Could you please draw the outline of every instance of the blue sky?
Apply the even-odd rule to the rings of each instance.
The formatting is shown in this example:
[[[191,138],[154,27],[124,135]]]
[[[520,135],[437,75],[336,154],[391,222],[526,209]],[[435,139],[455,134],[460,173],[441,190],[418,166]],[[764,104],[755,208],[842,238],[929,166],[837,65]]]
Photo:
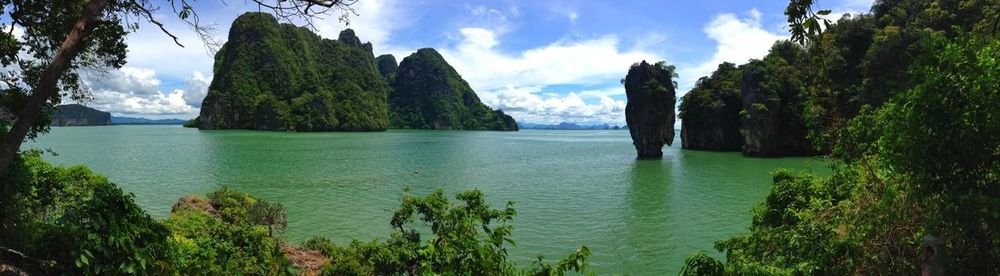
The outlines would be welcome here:
[[[374,43],[375,55],[390,53],[400,60],[421,47],[437,48],[469,83],[487,105],[505,110],[521,122],[542,123],[624,124],[625,95],[619,82],[633,62],[665,60],[678,67],[679,96],[687,92],[698,78],[708,74],[723,60],[740,64],[764,55],[772,43],[787,36],[783,11],[787,1],[463,1],[398,0],[358,0],[354,7],[358,15],[351,17],[349,27],[332,16],[315,22],[316,31],[323,37],[334,38],[345,27],[353,28],[361,39]],[[85,77],[96,99],[87,105],[121,116],[191,118],[196,116],[211,79],[213,58],[197,37],[182,23],[162,12],[167,28],[178,34],[185,48],[178,47],[155,28],[146,25],[129,37],[129,63],[120,70]],[[258,7],[239,1],[223,1],[202,0],[196,2],[202,22],[216,25],[216,40],[225,41],[229,25],[236,16],[247,11],[256,11]],[[833,17],[867,10],[872,0],[828,0],[819,2],[821,7],[835,10]]]

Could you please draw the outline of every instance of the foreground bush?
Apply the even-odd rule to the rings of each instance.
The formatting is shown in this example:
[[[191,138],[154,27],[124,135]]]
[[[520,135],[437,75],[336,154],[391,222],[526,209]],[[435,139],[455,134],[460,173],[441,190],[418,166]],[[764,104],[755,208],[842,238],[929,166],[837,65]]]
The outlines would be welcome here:
[[[5,247],[7,252],[14,251],[24,254],[25,259],[9,259],[10,255],[4,255],[4,259],[17,264],[19,268],[36,275],[61,274],[150,274],[162,272],[166,260],[168,229],[154,220],[135,203],[132,195],[123,193],[119,188],[105,178],[94,174],[82,165],[66,168],[53,166],[43,161],[38,152],[27,152],[20,155],[13,165],[0,194],[0,246]]]
[[[936,33],[920,43],[926,52],[911,69],[912,85],[879,109],[864,108],[842,133],[842,141],[834,147],[834,154],[844,159],[831,178],[820,178],[809,175],[795,175],[786,171],[776,173],[772,190],[766,201],[754,210],[750,233],[717,243],[715,247],[726,254],[725,263],[707,260],[705,256],[692,256],[687,263],[684,271],[721,275],[752,274],[756,271],[780,274],[868,274],[912,275],[920,273],[923,259],[922,241],[930,236],[941,239],[945,255],[936,256],[949,275],[1000,275],[1000,198],[1000,57],[1000,37],[962,36],[953,40]]]
[[[299,272],[283,253],[283,247],[301,250],[287,245],[273,234],[283,232],[286,224],[283,206],[224,187],[208,194],[207,198],[187,196],[178,201],[167,220],[158,223],[136,205],[132,195],[125,194],[111,182],[81,166],[66,168],[51,165],[43,161],[38,152],[27,152],[17,159],[0,197],[0,262],[35,275],[66,274],[111,275],[125,274],[222,275],[287,275]],[[559,275],[567,271],[583,272],[588,266],[589,251],[585,246],[554,265],[538,260],[530,270],[518,270],[508,258],[508,248],[515,243],[508,237],[513,229],[510,223],[516,213],[510,201],[504,209],[492,209],[485,202],[485,197],[478,189],[456,195],[463,204],[453,204],[439,191],[424,197],[405,196],[390,222],[395,232],[389,237],[368,242],[357,241],[344,246],[337,246],[325,239],[313,239],[305,244],[306,248],[319,251],[329,259],[322,273],[331,275],[446,274],[505,275],[519,274],[542,275]],[[430,225],[430,229],[415,227],[414,222],[418,220]],[[424,238],[420,235],[428,231],[434,235]]]
[[[355,241],[345,246],[337,246],[324,238],[316,238],[307,242],[304,247],[320,251],[331,258],[331,264],[324,269],[324,275],[396,275],[400,274],[417,275],[440,274],[477,275],[560,275],[569,271],[582,272],[588,269],[589,250],[584,246],[555,265],[545,264],[540,256],[529,270],[518,270],[513,262],[508,259],[508,247],[515,243],[509,237],[514,228],[509,224],[516,214],[512,202],[507,202],[505,209],[492,209],[486,202],[482,192],[474,190],[457,194],[456,198],[462,204],[453,204],[440,190],[425,197],[404,196],[390,223],[394,230],[388,239],[378,239],[368,242]],[[422,237],[420,233],[427,233],[426,229],[414,225],[430,225],[430,237]]]

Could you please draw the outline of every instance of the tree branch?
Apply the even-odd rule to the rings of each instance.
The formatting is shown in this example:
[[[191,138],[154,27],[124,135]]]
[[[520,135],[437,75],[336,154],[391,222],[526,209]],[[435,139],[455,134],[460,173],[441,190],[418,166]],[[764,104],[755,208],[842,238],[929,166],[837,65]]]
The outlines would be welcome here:
[[[142,15],[146,17],[146,20],[155,25],[164,33],[173,39],[174,43],[179,46],[183,48],[184,46],[179,41],[178,37],[167,30],[163,24],[155,19],[151,11],[147,8],[134,0],[132,0],[131,3],[137,10],[141,12]]]
[[[46,261],[39,260],[26,255],[18,251],[1,246],[0,247],[0,264],[5,264],[26,273],[33,275],[45,275],[51,273]]]

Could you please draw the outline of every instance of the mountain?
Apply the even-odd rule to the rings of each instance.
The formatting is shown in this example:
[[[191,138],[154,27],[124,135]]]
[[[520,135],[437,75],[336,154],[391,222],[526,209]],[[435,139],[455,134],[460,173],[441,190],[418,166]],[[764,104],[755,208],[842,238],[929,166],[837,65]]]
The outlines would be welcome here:
[[[379,72],[383,77],[389,84],[393,83],[398,67],[397,61],[393,55],[389,54],[379,56],[375,59],[377,66]]]
[[[558,124],[545,124],[523,123],[518,123],[519,128],[524,129],[535,129],[558,130],[618,130],[623,129],[622,126],[605,124],[597,125],[582,125],[574,123],[562,122]]]
[[[152,119],[132,117],[123,117],[111,116],[111,124],[114,125],[179,125],[183,124],[188,120],[174,119]]]
[[[323,39],[307,29],[287,24],[279,24],[272,15],[264,13],[246,13],[237,18],[230,29],[228,41],[215,56],[214,77],[203,103],[200,115],[194,122],[201,129],[241,129],[307,131],[365,131],[384,130],[389,127],[386,83],[376,66],[370,43],[362,43],[351,29],[343,30],[337,40]]]
[[[86,126],[109,125],[111,124],[111,113],[101,111],[78,104],[69,104],[56,106],[56,110],[51,114],[51,126]]]
[[[430,48],[424,48],[403,59],[396,70],[389,101],[393,113],[392,124],[393,128],[420,129],[490,130],[517,131],[518,127],[514,119],[500,110],[493,110],[481,102],[477,95],[453,67],[449,65],[438,52]]]
[[[375,59],[371,43],[362,43],[351,28],[342,31],[336,40],[323,39],[307,29],[279,23],[273,16],[265,13],[247,13],[237,18],[230,29],[229,39],[216,55],[213,79],[203,103],[200,115],[188,125],[204,129],[241,129],[299,131],[376,131],[390,128],[478,130],[518,130],[515,120],[501,111],[492,110],[481,102],[476,94],[454,69],[434,49],[421,49],[398,64],[392,55],[382,55]]]

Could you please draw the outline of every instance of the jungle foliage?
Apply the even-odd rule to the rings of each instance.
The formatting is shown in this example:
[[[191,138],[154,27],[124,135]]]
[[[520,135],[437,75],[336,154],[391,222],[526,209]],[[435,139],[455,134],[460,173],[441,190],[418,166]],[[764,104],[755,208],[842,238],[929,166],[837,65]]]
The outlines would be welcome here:
[[[806,43],[808,71],[806,121],[812,126],[810,139],[827,147],[834,158],[832,176],[825,177],[782,170],[774,173],[772,191],[765,201],[751,211],[753,219],[748,233],[715,243],[717,249],[727,256],[723,262],[700,252],[688,258],[682,274],[693,275],[800,274],[920,274],[925,256],[921,243],[933,236],[944,242],[943,268],[950,275],[1000,275],[1000,211],[1000,84],[1000,37],[996,28],[1000,1],[877,1],[870,14],[844,18]]]

